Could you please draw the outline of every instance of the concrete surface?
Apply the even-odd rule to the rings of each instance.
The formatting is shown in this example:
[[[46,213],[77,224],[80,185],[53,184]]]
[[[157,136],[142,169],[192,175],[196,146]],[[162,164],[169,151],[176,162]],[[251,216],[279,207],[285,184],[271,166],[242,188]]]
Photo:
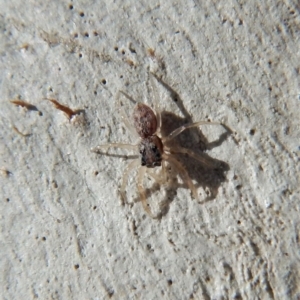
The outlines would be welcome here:
[[[0,27],[1,163],[0,299],[295,299],[300,299],[299,145],[300,61],[300,8],[296,1],[93,1],[0,1]],[[188,131],[179,138],[189,149],[207,149],[205,156],[213,162],[222,165],[222,171],[208,168],[188,157],[181,158],[198,189],[200,201],[193,200],[190,191],[175,177],[171,188],[156,186],[149,199],[153,206],[164,198],[168,200],[162,218],[154,220],[145,213],[136,193],[134,172],[127,188],[129,204],[122,206],[118,190],[128,161],[123,158],[98,155],[89,151],[91,147],[115,141],[129,142],[131,134],[126,131],[116,105],[115,96],[120,89],[139,101],[150,99],[149,70],[162,80],[155,82],[164,116],[165,130],[185,122],[203,120],[221,121],[233,131],[229,136],[222,127],[210,126]],[[71,121],[45,97],[54,99],[73,109],[82,109],[86,112]],[[12,104],[9,100],[23,100],[35,106],[28,109]],[[210,219],[205,220],[205,211]]]

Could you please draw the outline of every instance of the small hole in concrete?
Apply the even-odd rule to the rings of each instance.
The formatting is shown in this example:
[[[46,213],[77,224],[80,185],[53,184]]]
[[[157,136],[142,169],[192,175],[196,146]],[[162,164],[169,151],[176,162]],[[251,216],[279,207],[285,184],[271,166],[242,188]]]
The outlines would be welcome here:
[[[253,136],[255,133],[255,129],[251,129],[249,132],[249,134]]]
[[[136,54],[136,50],[135,49],[130,47],[129,49],[131,53]]]
[[[53,188],[56,188],[54,189],[58,188],[58,185],[56,181],[53,181],[52,184]]]

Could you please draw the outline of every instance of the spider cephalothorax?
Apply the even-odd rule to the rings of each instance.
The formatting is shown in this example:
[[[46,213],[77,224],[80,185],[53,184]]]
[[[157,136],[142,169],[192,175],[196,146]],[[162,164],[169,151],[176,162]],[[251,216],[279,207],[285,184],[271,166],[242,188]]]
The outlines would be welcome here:
[[[154,135],[152,135],[141,140],[141,141],[139,145],[139,151],[141,155],[141,164],[142,166],[146,166],[148,168],[153,168],[159,166],[161,166],[163,150],[163,145],[161,140],[158,136]]]

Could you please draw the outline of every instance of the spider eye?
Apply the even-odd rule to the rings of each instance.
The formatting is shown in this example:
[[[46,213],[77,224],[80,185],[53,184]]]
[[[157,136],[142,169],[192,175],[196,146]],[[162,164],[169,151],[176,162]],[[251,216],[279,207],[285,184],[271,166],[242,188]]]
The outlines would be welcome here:
[[[156,160],[157,159],[161,158],[161,154],[157,147],[156,147],[154,144],[151,148],[152,151],[155,156]]]

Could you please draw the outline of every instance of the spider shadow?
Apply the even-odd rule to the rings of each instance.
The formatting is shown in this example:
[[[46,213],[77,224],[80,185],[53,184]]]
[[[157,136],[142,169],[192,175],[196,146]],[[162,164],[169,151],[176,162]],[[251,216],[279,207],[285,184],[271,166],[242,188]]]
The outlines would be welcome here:
[[[223,125],[223,127],[226,131],[220,135],[218,139],[212,142],[209,142],[199,127],[187,129],[182,133],[166,144],[172,150],[179,146],[191,150],[203,160],[205,164],[200,162],[189,156],[184,154],[172,153],[172,156],[183,165],[189,176],[193,181],[197,190],[201,187],[204,193],[199,195],[200,200],[199,202],[203,204],[216,198],[220,185],[226,181],[226,173],[230,168],[226,162],[210,157],[205,151],[218,147],[233,133],[227,126]],[[172,99],[177,105],[184,117],[180,117],[168,111],[161,111],[161,133],[163,137],[168,136],[172,131],[185,124],[194,122],[191,116],[185,108],[182,100],[178,94],[168,85],[154,75],[158,81],[170,94]],[[167,170],[168,176],[168,181],[164,197],[160,205],[160,209],[157,218],[161,218],[168,213],[171,204],[176,195],[178,188],[182,187],[188,189],[186,185],[179,182],[176,168],[171,165]],[[159,184],[155,184],[151,187],[146,189],[147,198],[151,198],[152,195],[160,189]]]

